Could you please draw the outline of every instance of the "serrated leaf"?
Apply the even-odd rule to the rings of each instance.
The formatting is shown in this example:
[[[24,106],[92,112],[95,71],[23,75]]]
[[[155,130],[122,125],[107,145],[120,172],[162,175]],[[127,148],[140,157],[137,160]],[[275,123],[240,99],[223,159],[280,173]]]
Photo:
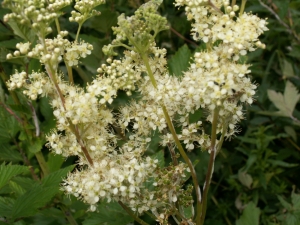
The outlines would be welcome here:
[[[6,143],[10,142],[13,137],[17,134],[20,129],[20,127],[17,121],[14,117],[9,114],[1,107],[0,110],[0,143]]]
[[[170,74],[174,74],[176,76],[182,76],[183,74],[183,72],[187,71],[189,67],[189,64],[191,56],[192,55],[190,49],[186,46],[188,45],[183,45],[175,54],[169,61],[168,64]]]
[[[11,210],[13,205],[15,201],[15,200],[11,198],[3,197],[0,196],[0,216],[10,217],[11,213]]]
[[[11,215],[12,219],[14,219],[22,217],[26,217],[34,215],[36,213],[38,208],[45,206],[45,204],[51,200],[58,191],[59,187],[55,188],[53,186],[44,188],[40,185],[35,185],[34,187],[18,198],[12,208],[12,212]]]
[[[252,176],[243,171],[239,170],[238,174],[238,178],[241,183],[248,188],[251,189],[251,186],[253,182],[253,180]]]
[[[18,184],[16,182],[12,181],[10,181],[9,184],[10,189],[18,196],[20,196],[26,192],[26,190]]]
[[[282,116],[290,117],[292,113],[286,106],[286,104],[284,100],[284,98],[282,94],[274,91],[275,90],[268,90],[267,93],[269,98],[276,107],[277,108],[279,109],[279,112],[275,112],[279,115]]]
[[[34,141],[27,145],[27,149],[32,153],[36,153],[42,150],[43,147],[46,141],[41,139],[35,139]]]
[[[291,197],[292,201],[292,202],[294,209],[300,212],[300,194],[297,194],[293,192],[292,193]]]
[[[282,196],[278,195],[277,197],[280,202],[284,208],[288,210],[288,211],[292,210],[292,205],[285,200],[284,200]]]
[[[26,190],[32,189],[31,188],[35,185],[36,185],[34,181],[33,183],[33,180],[27,177],[22,177],[19,176],[15,177],[11,180],[13,181],[20,185],[21,186]]]
[[[287,117],[291,117],[295,108],[296,105],[300,98],[300,94],[299,96],[298,91],[296,88],[291,82],[287,81],[284,93],[284,95],[281,94],[272,90],[268,90],[268,96],[269,98],[276,107],[277,108],[279,109],[279,112],[275,112],[279,115]]]
[[[194,215],[194,208],[192,203],[191,205],[187,207],[183,207],[183,213],[185,218],[188,219],[192,218]]]
[[[236,221],[236,225],[259,225],[260,209],[258,207],[257,208],[253,202],[249,202],[251,203],[248,203],[242,214],[242,216]]]
[[[101,203],[98,207],[98,208],[97,212],[91,214],[91,217],[84,220],[83,225],[126,225],[129,223],[134,221],[134,219],[126,213],[122,207],[116,202],[113,202],[109,203]]]
[[[288,213],[286,216],[285,220],[284,221],[284,225],[299,225],[300,223],[300,215]]]
[[[118,13],[114,12],[116,11],[106,10],[102,10],[100,16],[96,16],[90,19],[90,28],[94,28],[94,29],[103,33],[107,33],[107,32],[111,31],[111,27],[117,25],[118,17]]]
[[[64,177],[66,177],[68,173],[74,169],[75,165],[72,165],[67,167],[51,173],[52,174],[47,175],[46,177],[42,179],[41,185],[44,187],[52,187],[50,186],[58,187]]]
[[[284,130],[293,140],[293,141],[297,142],[297,136],[296,132],[294,128],[290,126],[284,126]]]
[[[296,105],[300,98],[300,96],[296,87],[289,81],[287,81],[284,93],[284,100],[286,104],[286,106],[289,110],[292,113],[294,110]]]
[[[290,77],[294,77],[295,76],[293,68],[291,63],[286,60],[283,61],[283,65],[282,72],[284,77],[286,78]]]
[[[11,20],[7,22],[13,30],[15,35],[19,36],[20,37],[26,41],[29,42],[33,43],[35,38],[35,34],[33,30],[33,29],[30,28],[26,26],[16,22],[12,20]]]
[[[49,153],[48,156],[47,164],[50,171],[51,172],[52,172],[56,171],[60,169],[65,160],[65,158],[61,155],[56,155],[52,153]]]
[[[12,39],[8,40],[2,41],[0,43],[0,47],[2,47],[14,49],[16,48],[16,44],[20,42],[20,40]]]
[[[0,180],[0,188],[1,188],[5,185],[6,185],[9,180],[15,176],[19,174],[21,174],[29,171],[28,167],[24,166],[16,165],[6,165],[2,164],[0,167],[0,175],[1,173]]]
[[[20,153],[12,146],[8,144],[2,144],[0,148],[0,160],[13,162],[22,161],[22,157]]]
[[[49,209],[45,209],[38,212],[34,217],[34,221],[32,225],[49,225],[53,224],[57,225],[59,224],[66,225],[65,216],[61,210],[56,208],[51,208]]]

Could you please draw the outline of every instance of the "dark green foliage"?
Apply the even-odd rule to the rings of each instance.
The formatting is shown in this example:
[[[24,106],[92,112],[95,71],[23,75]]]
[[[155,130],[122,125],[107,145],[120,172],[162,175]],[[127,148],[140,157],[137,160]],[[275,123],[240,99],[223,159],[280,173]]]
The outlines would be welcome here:
[[[217,157],[215,165],[215,172],[210,190],[206,224],[211,225],[280,225],[300,225],[300,178],[300,144],[299,140],[300,110],[299,104],[300,76],[300,0],[277,0],[260,2],[271,2],[272,13],[262,6],[258,0],[247,1],[246,10],[263,17],[268,17],[269,27],[262,40],[268,47],[264,50],[258,50],[248,55],[248,63],[252,64],[252,78],[258,85],[256,102],[250,107],[244,109],[246,120],[241,122],[241,131],[235,139],[224,143],[222,150]],[[36,110],[41,132],[39,137],[32,135],[36,130],[33,120],[33,116],[27,101],[22,98],[20,93],[15,93],[21,100],[22,105],[16,105],[1,79],[0,108],[0,224],[37,225],[68,224],[62,208],[68,207],[78,224],[91,225],[125,225],[133,223],[133,219],[115,202],[100,204],[96,212],[88,212],[86,206],[79,201],[65,197],[59,190],[62,179],[75,168],[69,165],[75,162],[76,158],[69,159],[66,163],[64,158],[58,155],[53,155],[45,146],[45,137],[56,125],[49,99],[45,97],[32,104]],[[84,86],[92,81],[93,77],[97,74],[96,69],[107,59],[100,49],[114,38],[110,27],[117,24],[117,16],[123,13],[130,16],[142,1],[115,1],[111,0],[101,7],[102,14],[89,20],[83,27],[79,38],[93,44],[94,49],[91,55],[82,60],[82,65],[73,71],[76,84]],[[165,0],[159,10],[168,20],[172,29],[163,32],[156,37],[157,46],[167,48],[169,75],[182,76],[191,62],[190,60],[196,49],[202,48],[201,43],[194,43],[189,33],[190,25],[181,10],[174,9],[171,0]],[[14,52],[16,43],[23,39],[34,40],[33,31],[13,23],[5,24],[2,19],[7,10],[0,7],[0,70],[7,75],[14,73],[14,69],[33,71],[44,70],[37,60],[32,59],[28,62],[21,57],[13,60],[6,60],[6,54]],[[209,156],[207,152],[196,149],[189,155],[195,167],[201,187],[205,178]],[[158,159],[162,167],[170,162],[170,157],[159,143],[159,136],[155,134],[146,154]],[[68,22],[69,8],[66,8],[66,13],[60,20],[62,28],[70,28],[70,37],[74,38],[76,34],[77,24]],[[35,156],[38,151],[44,155],[49,171],[48,176],[40,177],[42,171]],[[111,106],[114,111],[131,100],[121,91]],[[190,116],[190,121],[195,122],[206,113],[199,110]],[[186,217],[191,217],[193,208],[184,209]],[[19,124],[18,119],[27,119],[28,124]],[[5,104],[13,113],[9,113],[2,104],[5,98]],[[67,71],[62,64],[60,70]],[[134,98],[139,98],[138,94],[133,93]],[[274,13],[278,15],[279,21],[274,17]],[[156,221],[148,219],[154,225]],[[176,224],[173,220],[169,224]]]

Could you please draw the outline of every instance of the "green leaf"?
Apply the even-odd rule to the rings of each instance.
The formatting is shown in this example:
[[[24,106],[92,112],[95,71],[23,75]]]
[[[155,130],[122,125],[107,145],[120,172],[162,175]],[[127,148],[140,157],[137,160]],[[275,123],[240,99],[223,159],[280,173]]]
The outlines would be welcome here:
[[[50,104],[49,103],[49,99],[45,97],[41,97],[40,100],[39,104],[40,110],[45,119],[42,123],[41,126],[41,127],[45,133],[48,133],[55,127],[56,123],[55,118],[53,114],[53,110]]]
[[[21,154],[15,148],[15,147],[8,144],[2,144],[0,148],[0,160],[14,162],[22,161],[23,160]]]
[[[243,171],[239,170],[238,174],[238,178],[241,183],[248,188],[251,189],[251,186],[253,182],[253,180],[251,176],[252,175],[250,175]]]
[[[283,95],[272,90],[268,90],[268,96],[269,98],[276,107],[277,108],[279,109],[279,112],[276,112],[278,115],[287,117],[291,117],[295,108],[296,105],[300,98],[300,94],[299,96],[298,91],[296,88],[291,82],[287,81],[284,93],[284,95]]]
[[[20,185],[20,186],[26,190],[32,189],[31,188],[35,185],[36,185],[35,181],[34,183],[33,180],[27,177],[22,177],[18,176],[16,177],[15,177],[11,180],[13,181]]]
[[[290,117],[292,113],[286,106],[286,103],[284,102],[284,98],[282,94],[280,93],[278,93],[273,90],[268,90],[267,93],[269,98],[272,102],[279,110],[280,111],[276,112],[277,116],[281,116]]]
[[[45,140],[39,139],[34,139],[33,143],[30,143],[30,146],[28,143],[27,148],[31,153],[36,153],[42,150],[43,147],[45,143]]]
[[[26,41],[29,42],[33,43],[35,38],[35,32],[30,28],[26,26],[12,20],[11,20],[7,22],[13,30],[15,35],[16,35],[20,37]]]
[[[253,202],[249,202],[251,203],[248,203],[242,214],[242,216],[236,221],[236,225],[259,225],[260,209],[258,207],[257,208]]]
[[[293,140],[293,141],[297,142],[297,136],[296,132],[294,128],[290,126],[284,126],[284,130]]]
[[[286,217],[284,221],[284,225],[299,225],[300,223],[300,216],[296,214],[294,214],[288,213],[286,216]]]
[[[298,166],[300,164],[287,163],[283,161],[279,160],[275,160],[270,159],[266,160],[269,162],[274,166],[279,166],[287,168],[290,168]]]
[[[20,40],[12,39],[8,40],[2,41],[0,43],[0,47],[11,48],[9,49],[14,49],[16,48],[16,44],[20,42]]]
[[[23,195],[26,191],[25,189],[15,182],[14,181],[10,181],[9,184],[10,189],[15,193],[16,193],[17,196],[19,196]]]
[[[39,60],[37,59],[31,58],[29,62],[28,68],[28,72],[29,74],[40,70],[41,69],[41,65]]]
[[[68,173],[74,169],[75,165],[72,165],[54,172],[50,174],[44,178],[42,180],[41,185],[44,187],[52,187],[50,186],[58,187],[64,177],[66,177]]]
[[[20,129],[19,125],[17,121],[14,117],[9,114],[1,107],[0,110],[0,143],[6,143],[10,142],[12,138],[16,136],[16,135]]]
[[[48,155],[48,159],[47,164],[49,168],[50,171],[52,172],[56,171],[60,169],[65,160],[65,158],[61,155],[56,155],[52,153],[49,153]]]
[[[190,49],[186,46],[188,45],[183,45],[175,54],[169,61],[168,64],[170,74],[174,74],[176,76],[181,76],[184,74],[182,73],[188,70],[190,59],[192,55]]]
[[[283,65],[282,72],[284,77],[286,78],[290,77],[294,77],[295,76],[293,68],[291,63],[286,60],[284,60]]]
[[[287,81],[284,93],[284,100],[286,104],[286,106],[292,113],[294,110],[296,105],[300,98],[300,96],[296,87],[289,81]]]
[[[0,216],[11,217],[10,214],[11,216],[11,210],[14,203],[15,202],[14,199],[5,197],[1,197],[0,195]]]
[[[19,174],[21,174],[29,171],[29,170],[26,166],[14,165],[6,165],[2,164],[0,167],[0,175],[1,173],[0,180],[0,188],[1,188],[8,183],[7,182],[15,176]]]
[[[129,223],[134,221],[134,219],[126,213],[120,205],[116,202],[112,202],[110,203],[101,203],[98,208],[97,212],[91,214],[91,217],[84,220],[83,225],[126,225]]]
[[[277,197],[280,202],[284,208],[288,210],[288,211],[292,210],[292,205],[285,200],[284,200],[282,196],[278,195]]]
[[[158,166],[161,168],[163,168],[165,164],[164,153],[162,150],[158,152],[151,156],[152,159],[158,159]]]
[[[114,26],[118,25],[117,24],[118,13],[114,12],[116,11],[112,11],[109,9],[107,10],[102,10],[100,16],[96,16],[90,19],[89,23],[90,27],[90,28],[94,28],[94,29],[103,33],[107,33],[111,31],[111,27]]]
[[[294,209],[300,211],[300,194],[297,194],[295,193],[293,191],[291,196],[292,202]]]
[[[183,213],[185,218],[188,219],[192,218],[194,215],[194,208],[192,203],[191,205],[187,207],[183,207]]]
[[[18,198],[12,208],[12,212],[11,216],[13,220],[14,219],[22,217],[26,217],[34,215],[37,211],[38,208],[45,206],[45,204],[51,200],[58,191],[59,187],[55,188],[53,186],[44,188],[40,185],[35,185],[34,187]]]
[[[31,225],[56,225],[60,224],[64,225],[67,224],[65,220],[65,216],[61,210],[53,207],[51,208],[42,210],[37,213],[34,217],[34,223]]]

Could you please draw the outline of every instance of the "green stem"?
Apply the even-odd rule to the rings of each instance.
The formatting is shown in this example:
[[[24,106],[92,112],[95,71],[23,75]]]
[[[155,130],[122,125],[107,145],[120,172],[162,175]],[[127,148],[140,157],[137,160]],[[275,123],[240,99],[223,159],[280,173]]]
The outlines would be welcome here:
[[[79,36],[82,25],[82,23],[80,23],[78,28],[75,40],[76,43],[78,40]]]
[[[220,109],[216,108],[213,113],[212,127],[211,134],[210,158],[209,160],[208,169],[206,175],[205,183],[203,189],[203,197],[202,206],[201,219],[200,223],[197,223],[197,225],[203,225],[206,213],[207,208],[207,204],[208,192],[210,185],[214,167],[214,163],[216,154],[216,149],[217,131],[217,127],[219,110]]]
[[[44,157],[41,151],[35,153],[35,157],[36,157],[39,164],[42,170],[44,176],[48,175],[49,173],[49,169]],[[25,115],[22,112],[22,123],[23,129],[24,129],[27,136],[27,138],[31,143],[32,141],[33,133],[25,127],[28,127],[28,122]],[[21,105],[20,101],[17,95],[14,91],[9,91],[9,92],[13,99],[16,105]],[[5,73],[3,69],[2,65],[0,65],[0,74],[1,78],[6,85],[6,81],[9,79]]]
[[[66,64],[65,64],[67,69],[69,81],[70,84],[74,84],[73,74],[72,69],[72,67],[68,66],[67,62]]]
[[[72,215],[71,211],[65,206],[65,205],[61,204],[59,206],[64,214],[68,221],[71,225],[78,225],[76,221]]]
[[[242,0],[241,8],[240,9],[239,16],[241,16],[244,12],[245,7],[247,0]]]
[[[55,21],[57,32],[58,33],[60,33],[61,29],[60,31],[60,25],[57,17],[55,20]]]
[[[43,175],[46,176],[49,174],[49,169],[44,157],[42,152],[40,151],[36,153],[35,154],[35,155],[41,168],[43,172]]]
[[[181,144],[174,127],[170,117],[164,103],[162,103],[161,106],[169,129],[175,141],[177,147],[182,157],[187,164],[190,170],[196,194],[197,201],[197,212],[196,221],[200,222],[201,210],[201,193],[198,182],[195,170],[193,165],[189,158],[185,152]],[[149,76],[153,86],[157,89],[157,84],[152,71],[150,67],[148,57],[144,54],[141,55],[141,56],[146,67]]]
[[[86,148],[82,140],[77,126],[73,124],[70,120],[68,120],[70,127],[71,130],[74,134],[76,136],[77,142],[81,147],[82,150],[87,160],[92,167],[93,165],[93,161]],[[51,65],[49,64],[45,64],[45,67],[48,74],[54,85],[60,99],[62,103],[64,110],[66,110],[65,105],[65,100],[63,95],[57,82],[54,72],[51,68]]]
[[[118,202],[123,209],[137,222],[142,225],[150,225],[135,215],[131,209],[130,209],[120,201],[118,201]]]
[[[220,152],[222,145],[224,141],[225,136],[227,128],[228,128],[228,123],[225,123],[224,121],[223,125],[222,134],[217,146],[216,153],[216,155]]]
[[[232,8],[235,4],[236,6],[236,0],[232,0],[231,6]]]

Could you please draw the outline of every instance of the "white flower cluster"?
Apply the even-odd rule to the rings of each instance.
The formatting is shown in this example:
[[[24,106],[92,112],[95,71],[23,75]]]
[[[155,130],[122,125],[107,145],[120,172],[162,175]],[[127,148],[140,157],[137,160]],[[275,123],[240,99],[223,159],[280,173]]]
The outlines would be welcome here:
[[[6,83],[9,90],[13,90],[17,88],[21,88],[26,81],[27,73],[25,71],[19,72],[16,70],[14,74],[11,75],[9,80]]]
[[[51,65],[54,70],[56,70],[58,66],[58,63],[62,60],[62,56],[64,53],[66,46],[70,46],[70,42],[66,39],[63,38],[68,35],[68,31],[61,31],[55,38],[51,39],[46,39],[41,43],[36,44],[32,50],[28,52],[27,56],[31,58],[35,58],[39,59],[42,64],[43,64],[47,63]]]
[[[237,5],[231,7],[228,0],[188,0],[176,0],[175,6],[182,6],[186,5],[185,9],[189,20],[194,20],[192,27],[193,38],[196,40],[202,40],[206,43],[214,43],[217,41],[222,41],[222,45],[221,49],[224,55],[227,55],[228,59],[233,57],[235,61],[239,59],[239,55],[246,55],[248,51],[254,51],[256,47],[265,48],[265,45],[260,42],[258,38],[263,32],[268,30],[266,21],[250,13],[243,13],[239,16],[235,15],[239,8]],[[223,5],[225,13],[220,10]]]
[[[74,8],[78,11],[74,11],[74,9],[71,13],[71,17],[69,18],[70,22],[76,22],[80,24],[82,24],[84,21],[93,16],[98,15],[101,13],[93,9],[97,6],[105,3],[105,0],[75,0],[76,2]]]
[[[9,8],[14,12],[4,15],[4,21],[12,20],[24,25],[30,26],[30,29],[34,30],[38,36],[43,37],[52,32],[51,24],[54,20],[60,16],[60,10],[64,7],[71,4],[72,0],[52,0],[48,1],[44,0],[39,0],[17,1],[17,2],[10,0],[4,0],[2,4],[5,8]]]
[[[86,56],[91,54],[91,50],[93,50],[93,46],[90,44],[86,43],[82,41],[81,43],[76,43],[78,42],[73,43],[71,46],[66,48],[65,51],[66,51],[65,56],[64,55],[66,61],[69,66],[74,66],[78,65],[78,61],[80,57],[83,58],[87,57]]]
[[[143,159],[134,155],[141,155],[135,152],[141,150],[133,148],[129,153],[128,149],[122,148],[122,154],[113,153],[104,157],[96,162],[93,167],[89,167],[89,169],[78,171],[76,173],[72,173],[65,181],[64,189],[67,193],[72,194],[81,199],[85,202],[91,205],[90,210],[95,211],[96,207],[96,203],[104,199],[108,201],[114,200],[115,201],[122,201],[131,208],[140,213],[149,210],[156,202],[152,195],[147,195],[142,189],[144,182],[155,174],[154,172],[157,166],[157,160],[151,159],[149,156]]]

